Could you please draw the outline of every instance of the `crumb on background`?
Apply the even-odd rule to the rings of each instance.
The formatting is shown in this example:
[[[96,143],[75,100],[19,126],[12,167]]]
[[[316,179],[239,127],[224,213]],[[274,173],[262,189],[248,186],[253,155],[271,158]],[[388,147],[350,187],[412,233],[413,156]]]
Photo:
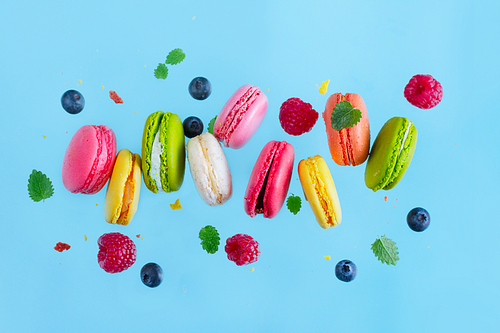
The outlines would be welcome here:
[[[61,252],[65,250],[69,250],[71,246],[67,244],[62,242],[58,242],[54,248],[56,251]]]
[[[324,259],[327,260],[331,260],[331,256],[324,256]]]
[[[85,233],[84,236],[84,240],[87,241],[87,237]]]
[[[115,92],[117,91],[110,90],[109,93],[110,98],[116,103],[114,104],[123,104],[123,99]]]
[[[174,210],[178,210],[182,209],[182,205],[181,207],[180,201],[181,200],[177,199],[174,204],[170,204],[171,209]]]

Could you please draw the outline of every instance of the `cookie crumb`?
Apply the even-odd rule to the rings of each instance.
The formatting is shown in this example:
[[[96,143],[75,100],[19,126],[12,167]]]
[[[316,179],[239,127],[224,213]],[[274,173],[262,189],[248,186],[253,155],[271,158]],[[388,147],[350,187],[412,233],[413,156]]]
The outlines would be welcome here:
[[[110,98],[116,103],[114,104],[123,104],[123,100],[122,99],[116,92],[117,91],[110,90],[109,93]]]
[[[54,248],[56,251],[61,252],[65,250],[69,250],[71,246],[67,244],[62,242],[58,242]]]
[[[182,205],[181,207],[180,201],[181,200],[177,199],[174,204],[170,204],[171,209],[174,210],[178,210],[182,209]]]
[[[327,260],[331,260],[331,256],[324,256],[324,259]]]
[[[327,80],[322,82],[320,87],[319,88],[319,93],[323,95],[327,93],[328,85],[330,81],[329,79]]]

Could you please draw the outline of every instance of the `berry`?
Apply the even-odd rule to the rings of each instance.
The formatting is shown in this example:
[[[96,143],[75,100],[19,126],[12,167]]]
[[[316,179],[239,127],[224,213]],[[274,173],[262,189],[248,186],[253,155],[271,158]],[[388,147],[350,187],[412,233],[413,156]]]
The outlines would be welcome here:
[[[61,103],[64,110],[71,114],[76,114],[80,113],[83,109],[85,105],[85,100],[82,94],[79,92],[75,90],[68,90],[62,95],[61,99]]]
[[[186,118],[183,122],[184,133],[186,137],[191,138],[196,136],[202,133],[203,131],[203,127],[204,127],[203,123],[200,118],[193,116],[189,116],[191,117]]]
[[[229,260],[234,261],[238,266],[247,265],[257,261],[260,255],[259,243],[250,236],[245,234],[236,234],[226,240],[225,250],[227,254]]]
[[[97,242],[99,247],[98,258],[98,262],[100,267],[109,273],[116,273],[124,271],[134,264],[136,260],[136,247],[132,240],[127,236],[117,232],[112,233],[107,233],[100,236]]]
[[[319,116],[318,112],[313,109],[312,108],[311,104],[303,102],[300,98],[290,98],[281,105],[279,116],[280,123],[282,127],[288,134],[297,136],[310,131],[315,124]]]
[[[419,108],[424,109],[429,109],[437,105],[442,100],[443,94],[443,90],[441,84],[430,75],[416,75],[411,78],[409,82],[406,86],[404,90],[404,95],[407,100],[413,105]]]
[[[142,268],[140,273],[141,279],[141,280],[145,285],[149,287],[154,288],[158,286],[162,283],[163,279],[163,271],[161,267],[157,264],[155,263],[146,263]]]
[[[426,209],[420,207],[416,207],[409,211],[408,215],[407,216],[407,221],[408,225],[413,231],[420,232],[425,230],[429,227],[430,221],[430,216]]]
[[[357,274],[357,268],[355,264],[351,261],[349,260],[342,260],[337,263],[337,264],[335,268],[335,274],[338,279],[345,282],[349,282],[355,279]]]
[[[198,100],[204,100],[210,96],[212,88],[210,83],[206,78],[202,77],[195,77],[190,83],[188,87],[189,92],[192,97]]]

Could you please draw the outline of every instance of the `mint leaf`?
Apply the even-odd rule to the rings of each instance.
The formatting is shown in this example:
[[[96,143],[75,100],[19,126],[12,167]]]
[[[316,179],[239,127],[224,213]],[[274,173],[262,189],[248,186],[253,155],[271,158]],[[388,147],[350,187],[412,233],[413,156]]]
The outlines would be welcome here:
[[[350,102],[346,101],[342,101],[337,103],[333,110],[331,117],[331,124],[332,128],[340,131],[341,129],[348,128],[353,126],[359,122],[362,116],[361,110],[353,108]]]
[[[292,213],[295,215],[300,211],[301,207],[301,198],[298,196],[294,196],[292,193],[287,199],[287,207],[291,213]]]
[[[36,202],[49,198],[53,195],[54,191],[52,184],[50,180],[46,175],[39,171],[33,170],[29,178],[28,183],[28,192],[31,199]]]
[[[215,117],[211,119],[208,125],[208,132],[211,132],[209,133],[214,134],[214,127],[217,116],[215,116]]]
[[[398,254],[398,249],[395,242],[383,235],[383,236],[377,238],[375,242],[372,244],[371,248],[376,257],[383,263],[395,265],[399,259]]]
[[[215,227],[211,226],[212,225],[207,225],[207,226],[201,229],[199,233],[199,237],[202,241],[201,244],[203,249],[207,251],[207,253],[211,254],[215,254],[218,250],[218,246],[220,243],[220,237]]]
[[[175,65],[181,62],[185,59],[185,53],[179,48],[177,48],[173,50],[167,55],[165,63],[168,64]]]
[[[159,63],[157,67],[154,71],[154,74],[157,79],[166,79],[166,78],[168,74],[168,69],[165,64],[161,63]]]

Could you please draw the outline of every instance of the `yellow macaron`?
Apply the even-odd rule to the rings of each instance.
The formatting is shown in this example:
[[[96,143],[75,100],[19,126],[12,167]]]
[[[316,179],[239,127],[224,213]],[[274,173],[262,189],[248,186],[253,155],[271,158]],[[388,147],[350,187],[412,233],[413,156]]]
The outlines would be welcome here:
[[[141,182],[141,159],[138,154],[134,154],[126,149],[122,149],[118,153],[107,190],[105,198],[105,219],[108,223],[115,224],[128,225],[136,212],[139,198]]]
[[[325,161],[319,154],[300,161],[298,167],[299,176],[306,200],[308,201],[319,225],[325,229],[339,225],[341,222],[342,216],[339,199],[331,173]]]

